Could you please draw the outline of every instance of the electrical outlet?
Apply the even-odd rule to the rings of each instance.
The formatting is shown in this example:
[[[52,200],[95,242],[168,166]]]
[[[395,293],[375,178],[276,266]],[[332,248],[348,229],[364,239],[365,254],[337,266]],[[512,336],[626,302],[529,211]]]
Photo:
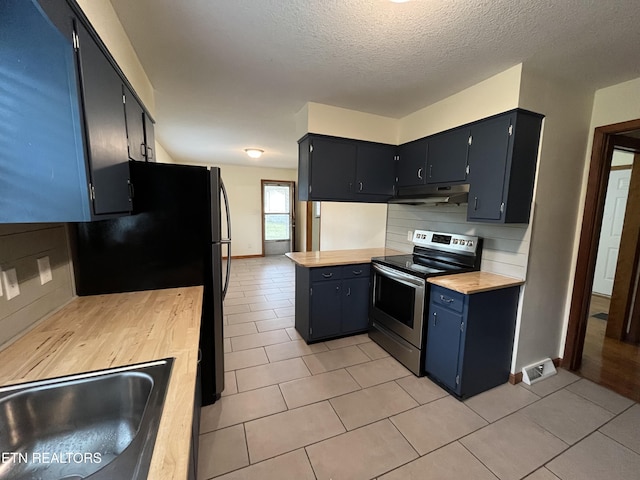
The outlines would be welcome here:
[[[408,231],[407,238],[408,241],[412,241],[413,239],[413,233],[415,232],[411,231]]]
[[[18,283],[16,269],[14,268],[2,272],[2,279],[6,290],[7,300],[10,300],[20,294],[19,284]]]
[[[50,261],[48,256],[37,259],[37,263],[40,277],[41,285],[43,285],[51,281],[52,281],[52,273],[50,265]]]

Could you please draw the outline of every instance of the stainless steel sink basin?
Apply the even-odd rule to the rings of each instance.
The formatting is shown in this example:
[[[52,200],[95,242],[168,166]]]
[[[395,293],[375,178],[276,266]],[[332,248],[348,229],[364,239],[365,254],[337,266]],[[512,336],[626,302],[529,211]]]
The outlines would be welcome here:
[[[64,480],[93,479],[146,479],[174,359],[164,359],[152,362],[5,387],[0,388],[0,479]]]

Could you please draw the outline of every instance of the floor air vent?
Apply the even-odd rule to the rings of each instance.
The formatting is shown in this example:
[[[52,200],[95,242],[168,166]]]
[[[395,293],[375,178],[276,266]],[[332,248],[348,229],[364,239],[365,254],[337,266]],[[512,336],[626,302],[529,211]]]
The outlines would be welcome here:
[[[523,376],[523,382],[530,385],[556,374],[557,372],[551,359],[548,358],[541,361],[523,368],[522,370]]]

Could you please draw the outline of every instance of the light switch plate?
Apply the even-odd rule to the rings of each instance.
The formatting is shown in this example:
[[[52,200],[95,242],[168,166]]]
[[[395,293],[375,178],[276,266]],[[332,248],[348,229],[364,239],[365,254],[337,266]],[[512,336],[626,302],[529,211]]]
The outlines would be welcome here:
[[[37,263],[40,277],[41,285],[43,285],[51,281],[52,281],[52,273],[50,265],[50,261],[48,256],[37,259]]]
[[[7,300],[10,300],[20,294],[19,284],[18,283],[16,269],[12,268],[2,272],[2,279],[6,290]]]

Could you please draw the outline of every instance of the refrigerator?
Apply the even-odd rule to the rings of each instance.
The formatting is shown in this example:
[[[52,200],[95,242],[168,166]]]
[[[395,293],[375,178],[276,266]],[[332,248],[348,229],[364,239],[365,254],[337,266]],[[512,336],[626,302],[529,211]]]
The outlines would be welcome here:
[[[132,215],[94,222],[71,224],[70,233],[77,295],[81,296],[200,285],[204,285],[204,292],[200,336],[200,365],[202,405],[215,403],[224,387],[223,304],[229,281],[231,252],[229,204],[219,168],[140,162],[130,162],[130,175],[132,190]]]

